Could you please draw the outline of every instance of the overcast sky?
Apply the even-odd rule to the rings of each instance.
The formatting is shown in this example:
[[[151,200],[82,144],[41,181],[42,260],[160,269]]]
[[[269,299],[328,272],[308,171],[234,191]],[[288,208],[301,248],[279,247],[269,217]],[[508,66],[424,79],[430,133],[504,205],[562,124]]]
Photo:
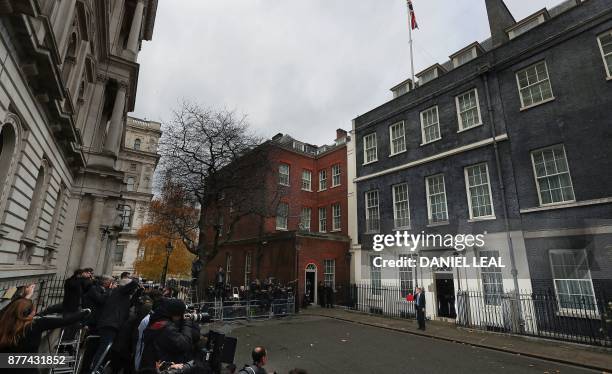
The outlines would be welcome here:
[[[231,109],[248,116],[248,120],[259,135],[269,137],[279,132],[287,133],[303,141],[321,145],[334,140],[336,128],[350,129],[352,119],[391,99],[389,88],[411,76],[406,0],[160,0],[152,42],[144,42],[139,58],[141,66],[135,116],[163,122],[171,119],[171,110],[183,99],[214,108]],[[419,26],[413,35],[415,50],[415,72],[434,64],[448,60],[448,56],[476,40],[481,41],[489,36],[484,0],[413,0]],[[542,8],[557,5],[562,0],[507,0],[507,4],[517,21]]]

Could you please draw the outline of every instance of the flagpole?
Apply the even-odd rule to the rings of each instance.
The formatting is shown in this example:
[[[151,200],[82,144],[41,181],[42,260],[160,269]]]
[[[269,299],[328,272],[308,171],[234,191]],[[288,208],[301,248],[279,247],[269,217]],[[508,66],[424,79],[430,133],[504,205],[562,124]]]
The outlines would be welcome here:
[[[412,15],[409,15],[409,39],[410,51],[411,69],[411,73],[412,85],[411,89],[415,89],[415,80],[414,67],[413,50],[412,29]]]

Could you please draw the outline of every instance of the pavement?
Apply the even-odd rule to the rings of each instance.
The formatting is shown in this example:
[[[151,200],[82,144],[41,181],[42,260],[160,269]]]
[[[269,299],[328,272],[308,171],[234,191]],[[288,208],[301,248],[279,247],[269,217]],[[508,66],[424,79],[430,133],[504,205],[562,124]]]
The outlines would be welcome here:
[[[398,319],[367,314],[339,308],[328,309],[315,307],[303,310],[299,313],[304,316],[317,316],[367,326],[375,327],[427,338],[491,350],[564,364],[592,369],[605,373],[612,373],[612,349],[608,348],[589,346],[546,339],[480,331],[458,327],[452,323],[441,321],[427,321],[427,331],[418,330],[415,320]]]
[[[297,316],[261,321],[239,321],[221,324],[212,327],[238,339],[235,362],[239,368],[250,361],[250,353],[255,346],[262,345],[267,349],[269,360],[265,367],[268,372],[287,373],[294,368],[305,369],[308,374],[404,374],[408,373],[431,374],[447,373],[452,374],[474,373],[543,374],[602,373],[602,370],[594,370],[517,354],[439,339],[420,334],[412,334],[390,326],[373,326],[372,321],[362,322],[349,321],[343,311],[324,312],[335,316],[314,315],[319,310],[310,310]],[[350,319],[357,319],[352,314]]]

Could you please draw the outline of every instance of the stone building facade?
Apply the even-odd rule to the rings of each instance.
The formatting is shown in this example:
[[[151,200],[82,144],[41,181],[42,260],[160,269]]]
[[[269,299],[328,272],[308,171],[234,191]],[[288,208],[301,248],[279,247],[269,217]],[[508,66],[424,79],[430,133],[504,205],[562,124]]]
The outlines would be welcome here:
[[[263,280],[272,277],[284,284],[296,284],[300,301],[308,288],[313,302],[317,302],[319,297],[316,285],[323,282],[331,286],[343,286],[349,283],[350,266],[348,229],[347,174],[347,160],[346,153],[348,137],[346,131],[338,129],[334,145],[317,146],[301,142],[287,135],[279,134],[259,147],[264,150],[270,170],[269,178],[262,177],[258,182],[266,185],[268,204],[274,212],[266,216],[246,216],[236,223],[230,240],[224,242],[215,258],[207,264],[205,268],[207,279],[212,279],[219,266],[225,268],[228,283],[234,286],[248,286],[253,279]],[[230,209],[237,204],[230,204],[223,214],[223,232],[228,232],[232,214],[240,214],[239,208]],[[232,196],[229,191],[223,200],[231,200]]]
[[[117,275],[125,271],[133,273],[134,269],[134,262],[139,255],[140,249],[137,232],[147,221],[149,205],[153,196],[152,185],[154,172],[160,157],[157,153],[158,143],[161,136],[161,124],[157,122],[144,120],[127,116],[126,128],[123,146],[119,155],[120,170],[125,174],[123,196],[122,228],[117,243],[112,249],[113,275]]]
[[[99,272],[111,270],[107,254],[121,227],[117,208],[121,202],[124,183],[124,176],[117,161],[124,130],[126,113],[134,109],[139,65],[136,61],[142,40],[151,40],[157,5],[156,0],[122,0],[108,1],[86,0],[8,0],[0,8],[0,52],[3,63],[0,73],[0,179],[4,182],[0,191],[0,277],[4,279],[15,278],[33,278],[70,271],[78,267],[93,266]]]
[[[517,22],[501,0],[485,0],[492,38],[468,46],[450,56],[450,60],[419,73],[415,88],[353,120],[355,179],[353,203],[358,216],[353,246],[356,280],[378,285],[388,282],[410,291],[416,285],[425,286],[429,317],[454,317],[456,291],[468,289],[484,292],[488,310],[499,309],[499,296],[513,290],[555,293],[558,302],[559,318],[572,318],[572,305],[580,303],[596,309],[609,298],[603,294],[612,288],[612,224],[612,177],[605,171],[610,169],[612,86],[612,8],[607,0],[565,1],[553,8],[543,10]],[[373,252],[373,235],[394,233],[396,229],[415,234],[486,234],[484,247],[469,246],[462,251],[445,245],[421,246],[414,252],[392,247],[380,252]],[[466,255],[468,259],[493,256],[502,258],[505,267],[486,270],[437,267],[427,269],[377,268],[371,264],[374,258],[396,259],[399,255],[426,257]]]

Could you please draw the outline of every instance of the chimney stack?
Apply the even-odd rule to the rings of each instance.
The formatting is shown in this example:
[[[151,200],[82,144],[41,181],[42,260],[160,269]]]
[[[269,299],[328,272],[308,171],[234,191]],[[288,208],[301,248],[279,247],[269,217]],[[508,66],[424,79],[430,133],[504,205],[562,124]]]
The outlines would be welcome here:
[[[485,0],[491,34],[492,44],[494,48],[508,41],[509,39],[505,30],[517,23],[503,0]]]
[[[336,132],[336,140],[337,140],[348,137],[347,136],[347,131],[342,129],[337,129]]]

